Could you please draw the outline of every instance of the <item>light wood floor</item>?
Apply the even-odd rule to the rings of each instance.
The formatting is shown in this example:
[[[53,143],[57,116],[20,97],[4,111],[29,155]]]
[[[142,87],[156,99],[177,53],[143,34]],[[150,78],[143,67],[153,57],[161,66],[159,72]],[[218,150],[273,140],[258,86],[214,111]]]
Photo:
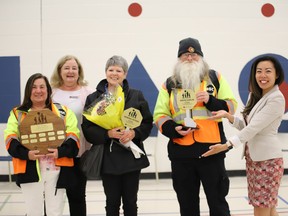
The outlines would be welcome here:
[[[140,180],[140,188],[138,196],[139,216],[179,216],[179,209],[177,200],[174,191],[173,191],[171,179],[161,179],[159,180],[152,179],[148,180]],[[0,182],[0,216],[21,216],[25,215],[23,198],[21,192],[14,182],[10,183],[6,182]],[[227,199],[229,203],[232,216],[251,216],[253,211],[247,200],[247,194],[246,177],[230,177],[230,190]],[[105,195],[104,197],[101,181],[88,181],[87,188],[87,206],[88,212],[87,216],[104,216],[105,212],[104,208],[105,204]],[[283,179],[279,194],[278,209],[277,207],[280,216],[288,216],[288,175],[285,175]],[[200,194],[201,200],[201,216],[209,216],[208,209],[203,191],[202,189]],[[69,214],[67,201],[65,201],[64,216],[68,216]]]

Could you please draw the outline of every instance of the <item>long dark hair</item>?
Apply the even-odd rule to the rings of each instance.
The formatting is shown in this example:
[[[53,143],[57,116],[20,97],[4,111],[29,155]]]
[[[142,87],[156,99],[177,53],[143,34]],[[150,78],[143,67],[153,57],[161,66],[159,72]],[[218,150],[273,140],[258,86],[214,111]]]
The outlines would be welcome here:
[[[47,87],[47,98],[45,102],[47,108],[50,108],[51,106],[52,101],[51,99],[52,89],[46,76],[45,76],[40,73],[36,73],[32,75],[31,75],[28,80],[26,84],[25,89],[24,98],[22,104],[17,108],[20,110],[29,110],[32,106],[32,102],[30,98],[34,82],[38,79],[44,79],[45,82]]]
[[[275,58],[269,55],[265,55],[256,59],[253,63],[251,67],[249,81],[249,87],[250,97],[242,113],[245,119],[249,114],[250,112],[257,102],[261,99],[262,95],[262,90],[259,86],[257,82],[255,77],[257,68],[257,65],[261,62],[266,61],[270,61],[274,66],[276,73],[276,78],[275,85],[281,85],[281,84],[284,80],[284,72],[282,67],[279,61]]]

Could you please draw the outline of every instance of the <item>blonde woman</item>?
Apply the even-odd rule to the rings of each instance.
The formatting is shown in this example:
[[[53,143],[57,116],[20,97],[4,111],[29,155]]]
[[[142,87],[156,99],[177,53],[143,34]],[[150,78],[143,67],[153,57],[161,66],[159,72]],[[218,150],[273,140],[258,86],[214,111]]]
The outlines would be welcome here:
[[[53,102],[60,103],[70,108],[75,114],[77,118],[78,122],[78,127],[80,130],[80,149],[78,155],[78,157],[74,159],[75,166],[74,167],[77,174],[77,184],[73,187],[66,189],[66,192],[69,204],[70,214],[72,216],[86,216],[86,186],[87,180],[79,168],[80,158],[84,151],[90,148],[90,144],[87,142],[82,134],[81,126],[82,118],[82,113],[86,98],[92,91],[87,85],[87,83],[84,79],[84,71],[82,65],[77,57],[70,55],[66,55],[61,58],[58,62],[55,68],[51,78],[51,84],[53,92],[52,95]]]

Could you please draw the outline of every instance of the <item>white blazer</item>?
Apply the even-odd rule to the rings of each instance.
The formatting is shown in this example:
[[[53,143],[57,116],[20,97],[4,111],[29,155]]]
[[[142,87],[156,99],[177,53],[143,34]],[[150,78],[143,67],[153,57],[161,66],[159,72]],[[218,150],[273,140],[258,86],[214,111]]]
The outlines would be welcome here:
[[[237,135],[230,138],[231,143],[236,147],[242,144],[243,146],[242,158],[244,157],[245,143],[247,143],[249,150],[250,156],[253,161],[262,161],[275,158],[282,158],[282,144],[278,138],[278,129],[281,123],[285,110],[285,99],[279,88],[276,84],[272,89],[263,96],[253,108],[250,113],[247,119],[248,125],[246,125],[245,120],[235,117],[232,125],[241,131]]]

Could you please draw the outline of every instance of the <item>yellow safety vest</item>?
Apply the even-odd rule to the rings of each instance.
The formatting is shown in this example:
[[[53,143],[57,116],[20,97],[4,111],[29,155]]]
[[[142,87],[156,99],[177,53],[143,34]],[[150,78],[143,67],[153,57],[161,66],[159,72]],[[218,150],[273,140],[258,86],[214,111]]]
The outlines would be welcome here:
[[[77,143],[78,148],[80,148],[79,135],[80,135],[79,130],[77,126],[77,119],[75,115],[66,106],[62,106],[58,104],[52,104],[52,111],[64,120],[65,125],[69,124],[70,126],[66,128],[66,139],[70,138],[74,139]],[[7,127],[4,132],[6,147],[7,151],[13,138],[19,140],[20,133],[19,132],[18,127],[25,117],[26,117],[27,113],[14,108],[11,112],[8,120]],[[12,159],[14,170],[14,174],[25,173],[26,171],[26,167],[27,161],[12,157]],[[70,167],[74,166],[73,158],[62,157],[64,158],[59,158],[55,159],[55,166],[66,166]],[[64,110],[65,114],[61,113],[60,108]],[[71,122],[65,122],[69,120]],[[71,125],[75,125],[74,127]]]
[[[203,102],[199,102],[193,107],[192,112],[192,119],[196,122],[198,129],[188,134],[182,138],[174,138],[173,141],[174,142],[181,145],[191,145],[195,143],[195,142],[211,144],[221,142],[220,130],[218,125],[221,119],[217,120],[213,120],[207,119],[212,115],[210,111],[206,108]],[[172,120],[179,124],[184,124],[184,119],[186,116],[186,110],[182,109],[178,106],[177,99],[177,93],[181,90],[176,88],[172,90],[170,95],[169,95],[165,82],[160,90],[154,111],[154,121],[161,133],[162,131],[162,125],[168,120]],[[217,98],[220,98],[226,101],[228,108],[230,113],[234,113],[237,107],[237,103],[230,88],[225,80],[221,80],[221,76],[218,74],[221,87],[218,93],[216,89],[214,84],[210,80],[208,81],[203,80],[200,87],[200,91],[207,91],[207,87],[213,85],[214,89],[213,93],[209,88],[209,94]]]

